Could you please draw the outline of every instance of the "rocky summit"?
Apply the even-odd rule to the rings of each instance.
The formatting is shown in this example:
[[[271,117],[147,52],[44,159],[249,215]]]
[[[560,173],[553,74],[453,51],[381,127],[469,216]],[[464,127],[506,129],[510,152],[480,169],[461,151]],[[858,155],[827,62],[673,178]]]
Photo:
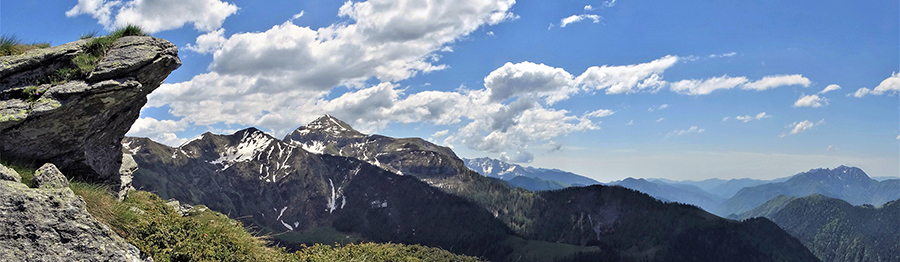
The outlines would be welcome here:
[[[55,164],[65,173],[126,188],[129,178],[121,179],[122,159],[121,140],[139,115],[140,110],[147,101],[146,96],[161,85],[167,75],[181,65],[175,45],[165,40],[146,36],[127,36],[116,39],[102,55],[90,71],[76,77],[66,77],[79,68],[74,59],[95,49],[93,39],[86,39],[53,47],[33,50],[21,55],[0,57],[0,146],[0,155],[5,159],[16,159],[36,163],[49,162]]]

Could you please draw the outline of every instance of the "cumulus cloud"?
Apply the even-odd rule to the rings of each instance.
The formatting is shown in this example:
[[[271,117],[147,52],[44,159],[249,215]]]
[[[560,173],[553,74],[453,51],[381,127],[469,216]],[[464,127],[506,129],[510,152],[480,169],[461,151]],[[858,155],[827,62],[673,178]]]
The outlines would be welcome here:
[[[784,75],[766,76],[759,80],[745,84],[742,88],[747,89],[760,91],[779,87],[783,86],[800,85],[806,87],[810,85],[811,81],[803,76],[798,74],[792,75]]]
[[[90,15],[108,30],[130,24],[141,26],[144,30],[151,33],[180,28],[188,24],[192,24],[196,30],[207,32],[214,31],[220,28],[227,17],[236,13],[238,9],[236,5],[217,0],[135,0],[131,1],[109,0],[78,0],[77,4],[64,14],[69,17],[85,14]]]
[[[747,115],[743,116],[736,116],[735,119],[746,123],[747,122],[754,120],[760,120],[762,119],[771,117],[771,115],[769,115],[765,112],[762,112],[754,116]],[[730,118],[726,117],[722,120],[725,121],[729,119]]]
[[[871,94],[874,95],[881,95],[885,93],[894,94],[900,92],[900,74],[894,72],[891,76],[884,80],[877,86],[873,89],[869,89],[864,87],[859,89],[855,92],[851,94],[858,98]]]
[[[593,21],[593,23],[599,23],[601,18],[599,15],[589,14],[583,14],[579,15],[574,15],[564,18],[560,20],[560,28],[565,27],[570,24],[582,21],[586,19],[589,19]]]
[[[545,98],[549,104],[568,98],[569,94],[577,91],[573,84],[573,76],[561,68],[556,68],[541,64],[535,64],[528,61],[515,64],[508,62],[499,68],[490,73],[484,80],[485,86],[490,93],[490,99],[493,101],[503,101],[514,96],[533,93]]]
[[[668,134],[667,137],[670,136],[679,136],[687,134],[695,133],[697,134],[702,133],[706,130],[705,129],[699,128],[696,126],[691,126],[690,128],[683,130],[676,130]]]
[[[186,49],[199,53],[210,53],[221,48],[221,47],[227,39],[223,36],[225,29],[220,29],[201,35],[196,38],[196,45],[192,44],[187,44]]]
[[[692,79],[675,82],[670,85],[671,90],[679,93],[693,95],[706,95],[716,90],[723,89],[731,89],[747,82],[748,81],[746,77],[730,77],[726,75],[719,77],[714,77],[702,80]]]
[[[826,105],[828,100],[817,95],[805,95],[798,99],[793,105],[793,107],[810,107],[817,108]]]
[[[827,86],[823,90],[818,93],[819,94],[823,94],[832,91],[841,89],[841,87],[839,85],[835,84],[831,84]]]
[[[145,117],[141,118],[138,118],[127,133],[126,136],[141,137],[147,137],[154,141],[171,146],[178,146],[186,141],[186,139],[177,137],[174,133],[185,129],[189,123],[182,120],[178,121],[170,120],[159,120],[149,117]]]
[[[526,151],[517,151],[511,154],[507,154],[506,152],[502,152],[500,155],[500,160],[508,162],[523,163],[530,163],[534,159],[533,154],[530,153]]]
[[[603,4],[604,7],[611,7],[615,6],[616,2],[616,0],[607,0],[609,1],[604,1]]]
[[[657,91],[666,84],[662,79],[662,73],[667,69],[675,65],[679,57],[671,55],[667,56],[645,63],[631,65],[617,66],[594,66],[590,67],[582,74],[575,79],[575,82],[586,91],[605,90],[607,94],[612,94],[631,93],[643,90]]]
[[[584,5],[584,10],[586,11],[590,11],[595,9],[590,5],[586,5],[585,7]]]
[[[795,122],[785,127],[791,130],[787,133],[782,133],[779,137],[784,137],[788,135],[792,135],[800,133],[808,130],[814,127],[819,125],[824,124],[824,119],[823,119],[818,122],[812,122],[808,120],[806,120],[799,122]]]

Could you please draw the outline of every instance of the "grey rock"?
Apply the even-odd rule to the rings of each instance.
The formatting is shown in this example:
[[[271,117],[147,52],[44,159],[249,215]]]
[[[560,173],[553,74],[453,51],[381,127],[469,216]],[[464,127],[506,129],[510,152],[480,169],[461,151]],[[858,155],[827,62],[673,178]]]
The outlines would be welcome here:
[[[5,181],[21,182],[21,178],[19,174],[15,171],[0,164],[0,180]]]
[[[131,154],[123,154],[122,163],[119,170],[121,183],[119,184],[118,193],[118,198],[120,201],[124,199],[129,191],[135,190],[132,184],[133,178],[133,174],[138,168],[138,166]]]
[[[36,188],[51,189],[68,188],[69,184],[67,178],[52,163],[46,163],[34,172],[33,183]]]
[[[54,47],[30,51],[22,55],[0,57],[0,142],[0,155],[38,162],[51,162],[64,172],[91,181],[105,182],[123,191],[129,187],[128,178],[122,178],[123,173],[129,173],[132,165],[123,165],[121,140],[139,115],[140,110],[147,101],[146,96],[161,85],[169,73],[181,65],[176,46],[166,40],[149,37],[130,36],[118,39],[107,52],[90,75],[83,79],[75,79],[52,84],[38,82],[62,67],[68,66],[72,58],[82,52],[88,41],[82,40]],[[32,87],[39,93],[30,99],[26,96],[25,89]]]
[[[142,261],[139,250],[114,233],[109,228],[92,217],[85,209],[85,203],[68,188],[28,188],[23,183],[8,181],[0,181],[0,261]]]

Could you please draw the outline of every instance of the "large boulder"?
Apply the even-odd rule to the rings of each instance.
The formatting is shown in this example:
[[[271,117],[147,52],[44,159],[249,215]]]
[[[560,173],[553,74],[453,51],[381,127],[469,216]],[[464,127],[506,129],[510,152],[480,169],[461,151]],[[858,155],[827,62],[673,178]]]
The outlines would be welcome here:
[[[122,166],[123,160],[121,141],[139,115],[140,110],[147,101],[146,96],[161,85],[167,76],[181,65],[176,46],[166,40],[145,36],[128,36],[116,40],[90,73],[78,79],[59,80],[58,75],[66,69],[73,67],[73,58],[84,52],[91,40],[82,40],[54,47],[34,50],[21,55],[0,57],[0,155],[5,159],[18,159],[34,163],[49,162],[55,164],[62,172],[95,182],[104,182],[123,189],[127,189],[130,178],[123,179],[121,171],[134,170]]]
[[[143,261],[137,248],[127,242],[89,214],[86,209],[84,201],[68,187],[57,187],[50,184],[37,188],[29,188],[25,185],[16,181],[0,180],[0,261]],[[46,164],[40,171],[44,181],[65,181],[65,177],[51,164]],[[0,170],[7,170],[1,164]]]

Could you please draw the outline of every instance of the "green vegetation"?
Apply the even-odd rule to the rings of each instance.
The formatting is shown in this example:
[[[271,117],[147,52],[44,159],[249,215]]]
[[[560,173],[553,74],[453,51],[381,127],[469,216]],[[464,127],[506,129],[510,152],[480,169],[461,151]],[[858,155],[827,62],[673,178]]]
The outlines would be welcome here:
[[[26,44],[24,43],[14,35],[2,35],[0,38],[0,56],[18,55],[34,49],[51,47],[49,43],[38,43]]]
[[[85,33],[80,36],[79,39],[88,39],[96,37],[99,33],[99,31],[90,31],[92,32]]]
[[[32,181],[34,176],[34,172],[38,169],[33,165],[27,164],[23,162],[17,161],[12,161],[0,160],[0,164],[14,170],[20,175],[22,183],[31,188],[34,188]]]
[[[474,257],[456,255],[445,250],[417,245],[383,244],[365,243],[356,245],[352,244],[334,247],[330,246],[317,244],[311,247],[308,247],[297,253],[300,261],[364,261],[368,262],[391,261],[458,261],[482,261]]]

